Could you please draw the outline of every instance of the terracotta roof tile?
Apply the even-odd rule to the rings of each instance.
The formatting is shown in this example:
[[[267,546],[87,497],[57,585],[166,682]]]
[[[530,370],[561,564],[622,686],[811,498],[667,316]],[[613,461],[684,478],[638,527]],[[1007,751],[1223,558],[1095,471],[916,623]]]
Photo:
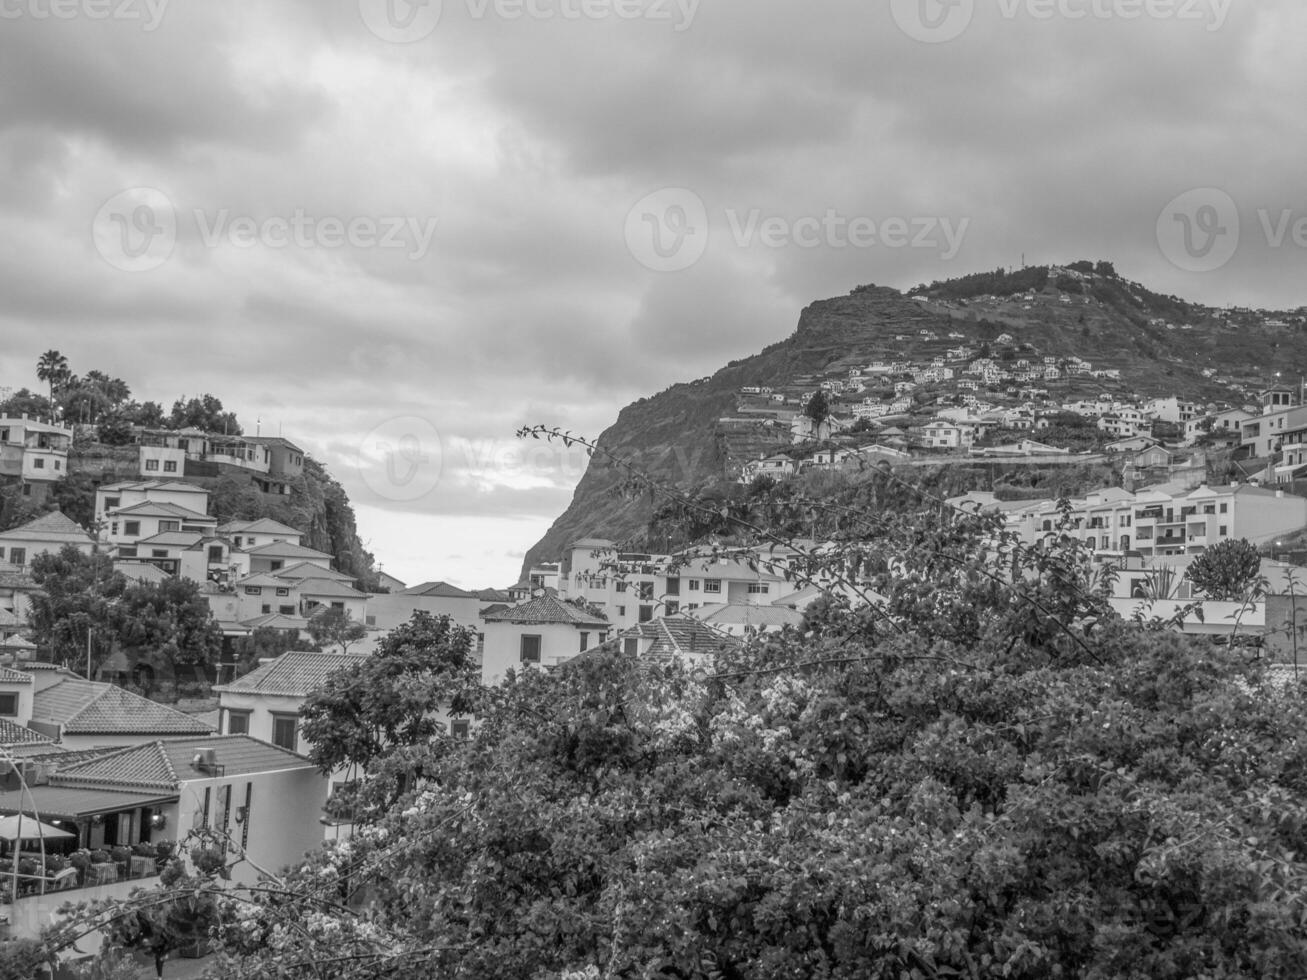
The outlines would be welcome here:
[[[53,744],[53,740],[39,733],[6,719],[0,719],[0,744],[5,746],[35,744]]]
[[[44,515],[16,528],[0,533],[0,540],[11,539],[39,538],[45,540],[55,540],[73,543],[93,543],[92,537],[82,527],[60,512],[56,511]]]

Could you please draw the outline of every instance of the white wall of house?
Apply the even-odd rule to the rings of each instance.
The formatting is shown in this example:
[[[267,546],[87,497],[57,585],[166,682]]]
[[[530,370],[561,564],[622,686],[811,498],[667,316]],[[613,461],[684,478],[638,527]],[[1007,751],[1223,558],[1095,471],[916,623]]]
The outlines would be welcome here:
[[[593,627],[582,628],[565,624],[525,624],[486,622],[481,627],[485,640],[482,662],[482,682],[488,685],[499,684],[509,669],[519,670],[523,669],[522,654],[525,637],[539,637],[540,667],[564,662],[581,652],[581,634],[587,634],[587,648],[593,648],[609,635],[608,631]]]

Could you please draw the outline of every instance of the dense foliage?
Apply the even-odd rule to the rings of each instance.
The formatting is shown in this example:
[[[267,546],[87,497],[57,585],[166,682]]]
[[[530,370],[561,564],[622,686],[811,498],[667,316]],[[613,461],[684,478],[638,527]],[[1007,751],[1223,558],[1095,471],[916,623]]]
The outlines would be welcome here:
[[[429,713],[468,689],[467,637],[445,620],[416,619],[364,665],[339,674],[304,713],[320,765],[360,764],[359,798],[390,803],[361,811],[353,840],[327,846],[255,891],[219,891],[215,976],[531,978],[1076,978],[1300,977],[1307,974],[1307,720],[1302,690],[1274,690],[1261,665],[1241,653],[1114,617],[1105,598],[1110,579],[1073,540],[1052,534],[1034,548],[1019,545],[986,520],[948,514],[926,499],[910,520],[869,508],[845,514],[838,547],[789,560],[794,579],[823,575],[832,590],[809,608],[803,628],[759,637],[712,664],[649,665],[602,648],[551,672],[529,669],[478,695],[478,726],[467,742],[442,736]]]
[[[1215,600],[1234,601],[1245,599],[1250,591],[1258,582],[1261,566],[1261,557],[1256,547],[1244,539],[1231,539],[1221,541],[1206,550],[1191,563],[1185,576],[1208,597]]]
[[[195,582],[173,576],[157,584],[131,581],[113,569],[112,557],[103,554],[85,555],[69,544],[59,552],[38,555],[31,564],[31,575],[42,590],[32,596],[29,618],[33,640],[56,662],[71,664],[80,669],[85,665],[89,633],[93,669],[116,650],[146,652],[176,678],[194,667],[206,668],[218,659],[222,639],[208,605]]]

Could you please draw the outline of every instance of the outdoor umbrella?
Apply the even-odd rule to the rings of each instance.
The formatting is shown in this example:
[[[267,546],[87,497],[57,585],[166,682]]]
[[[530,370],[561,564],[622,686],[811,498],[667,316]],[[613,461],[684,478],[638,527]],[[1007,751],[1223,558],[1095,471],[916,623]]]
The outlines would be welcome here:
[[[69,832],[39,821],[33,817],[25,815],[21,818],[21,832],[19,826],[20,817],[15,815],[0,818],[0,839],[12,842],[16,840],[20,832],[24,841],[37,840],[43,838],[47,840],[72,838],[76,835]]]

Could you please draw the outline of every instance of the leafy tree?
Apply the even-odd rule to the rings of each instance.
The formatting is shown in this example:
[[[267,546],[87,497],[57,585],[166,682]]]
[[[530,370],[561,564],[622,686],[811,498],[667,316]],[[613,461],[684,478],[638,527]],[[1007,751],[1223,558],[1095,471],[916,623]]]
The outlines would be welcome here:
[[[305,729],[325,770],[352,761],[365,767],[358,798],[375,804],[348,845],[325,845],[250,897],[218,893],[221,975],[356,978],[418,973],[456,978],[517,977],[930,978],[1296,977],[1307,974],[1307,698],[1270,687],[1262,666],[1235,651],[1116,618],[1106,597],[1111,578],[1070,534],[1023,546],[993,517],[956,515],[909,485],[919,510],[901,516],[874,505],[840,509],[830,547],[788,565],[790,578],[841,583],[812,605],[801,629],[756,637],[703,666],[647,663],[604,648],[553,671],[526,669],[479,697],[477,729],[466,743],[438,737],[434,709],[452,698],[436,676],[468,682],[467,638],[447,622],[416,616],[395,647],[337,674],[304,709]],[[763,525],[736,521],[737,532],[778,548],[787,540]],[[786,483],[787,508],[835,507]],[[726,559],[767,561],[765,548],[712,550]]]
[[[115,410],[104,414],[100,417],[97,431],[98,441],[103,444],[113,446],[122,446],[131,444],[133,437],[132,423],[124,412],[120,410]]]
[[[169,427],[177,429],[192,428],[211,433],[222,433],[232,435],[241,435],[242,431],[234,413],[224,410],[221,400],[210,394],[205,394],[199,398],[179,399],[174,403],[168,422]]]
[[[123,649],[161,658],[170,668],[175,679],[190,675],[206,676],[208,668],[216,662],[221,652],[221,636],[209,606],[195,582],[174,575],[157,583],[134,583],[125,588],[114,605],[112,621],[116,640]]]
[[[236,675],[241,676],[256,668],[261,660],[279,657],[288,651],[315,651],[319,649],[317,645],[301,638],[297,629],[286,630],[269,627],[261,627],[256,629],[248,636],[236,638],[233,644],[233,649],[236,656]]]
[[[472,658],[473,634],[450,619],[417,612],[411,620],[391,632],[365,661],[349,663],[306,700],[300,711],[302,736],[313,746],[309,756],[325,773],[347,765],[366,767],[389,750],[426,744],[443,727],[434,714],[443,709],[453,714],[467,713],[480,673]]]
[[[11,417],[20,417],[25,414],[31,417],[49,418],[53,415],[52,404],[46,397],[32,392],[26,388],[22,388],[0,404],[0,416]]]
[[[1245,599],[1257,584],[1260,577],[1261,560],[1257,549],[1245,539],[1232,539],[1222,541],[1203,552],[1191,563],[1187,572],[1187,578],[1208,597],[1217,601],[1236,601]]]
[[[315,643],[321,647],[339,646],[341,652],[348,652],[348,646],[362,639],[367,635],[366,625],[353,619],[348,610],[328,607],[317,611],[309,620],[307,628]]]
[[[147,401],[141,404],[133,401],[123,407],[124,417],[132,424],[148,428],[162,428],[166,425],[167,419],[160,404],[153,401]]]
[[[81,666],[85,661],[89,631],[92,654],[92,670],[117,648],[157,656],[169,666],[175,675],[211,666],[221,650],[221,638],[208,605],[194,583],[174,576],[159,583],[130,583],[114,569],[109,555],[85,555],[69,544],[58,553],[38,555],[32,562],[32,576],[42,590],[33,596],[28,616],[35,643],[48,649],[57,662]]]
[[[82,527],[91,529],[95,521],[95,499],[96,485],[90,474],[70,471],[52,485],[50,493],[50,504],[57,510]]]
[[[31,563],[31,575],[42,591],[33,594],[28,615],[34,643],[48,652],[54,662],[80,666],[85,663],[89,637],[93,665],[102,662],[113,651],[116,639],[113,604],[126,590],[126,580],[114,570],[111,557],[105,554],[85,555],[72,544],[64,546],[59,552],[37,555]]]
[[[49,389],[49,401],[53,405],[55,388],[63,384],[71,375],[67,358],[57,350],[51,349],[42,354],[38,361],[37,368],[37,379],[48,383]]]
[[[830,418],[831,412],[830,398],[824,390],[818,389],[809,398],[804,407],[804,414],[813,422],[814,430],[818,428]]]

